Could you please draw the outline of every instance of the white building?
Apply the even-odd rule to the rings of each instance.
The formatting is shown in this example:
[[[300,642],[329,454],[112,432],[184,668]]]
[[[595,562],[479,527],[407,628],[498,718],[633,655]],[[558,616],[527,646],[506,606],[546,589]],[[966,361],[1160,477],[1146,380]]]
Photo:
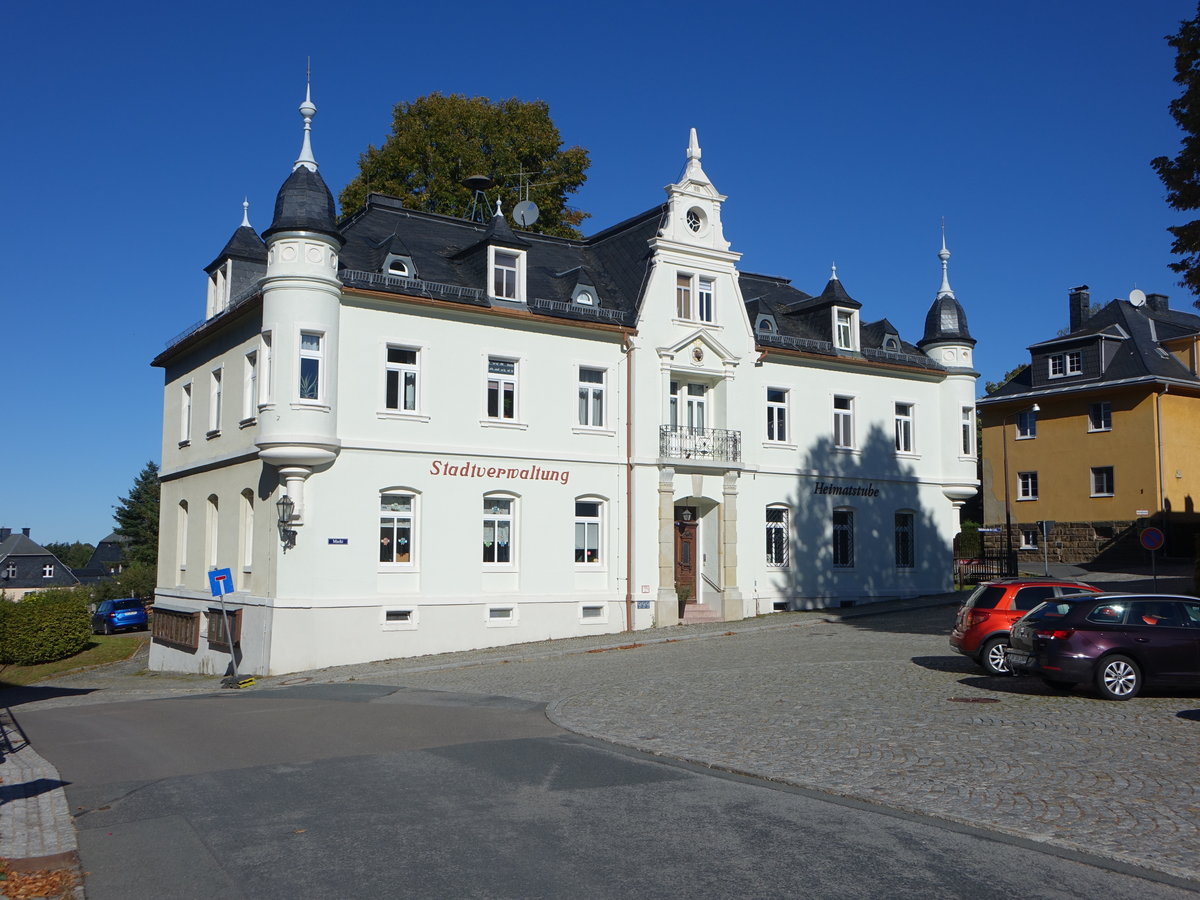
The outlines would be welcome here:
[[[309,146],[312,103],[305,99],[303,148],[261,240],[245,219],[209,271],[208,316],[153,361],[165,371],[161,539],[152,668],[220,673],[231,653],[206,573],[231,568],[236,591],[226,597],[241,673],[280,673],[355,662],[679,623],[701,618],[733,620],[782,609],[847,605],[946,590],[960,505],[976,491],[973,342],[945,274],[918,344],[905,343],[885,318],[868,322],[835,275],[814,297],[780,279],[742,272],[722,229],[722,197],[704,172],[694,131],[684,173],[662,204],[582,241],[514,231],[499,212],[486,224],[405,209],[394,199],[372,194],[365,209],[340,223]],[[286,495],[295,506],[282,526],[279,502]]]

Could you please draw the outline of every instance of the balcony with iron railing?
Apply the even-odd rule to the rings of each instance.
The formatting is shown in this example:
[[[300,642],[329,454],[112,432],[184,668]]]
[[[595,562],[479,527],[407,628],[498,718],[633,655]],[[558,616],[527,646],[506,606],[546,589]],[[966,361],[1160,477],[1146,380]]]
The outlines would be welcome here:
[[[719,463],[740,463],[742,458],[741,435],[738,430],[702,428],[683,426],[661,425],[660,429],[659,456],[666,459]]]

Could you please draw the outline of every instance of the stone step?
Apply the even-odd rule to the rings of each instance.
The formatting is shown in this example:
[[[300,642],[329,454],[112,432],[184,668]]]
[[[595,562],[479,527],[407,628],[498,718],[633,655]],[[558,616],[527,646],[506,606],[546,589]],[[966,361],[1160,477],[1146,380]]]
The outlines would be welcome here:
[[[688,624],[706,622],[718,622],[723,620],[721,614],[714,608],[706,604],[700,603],[690,603],[685,605],[682,622]]]

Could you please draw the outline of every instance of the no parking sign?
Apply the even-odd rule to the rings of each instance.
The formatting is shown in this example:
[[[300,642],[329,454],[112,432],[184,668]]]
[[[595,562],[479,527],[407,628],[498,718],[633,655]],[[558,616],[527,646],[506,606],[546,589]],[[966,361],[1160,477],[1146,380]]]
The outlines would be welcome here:
[[[1140,541],[1143,547],[1148,550],[1153,551],[1161,549],[1165,542],[1165,535],[1161,529],[1154,527],[1147,527],[1140,532]]]

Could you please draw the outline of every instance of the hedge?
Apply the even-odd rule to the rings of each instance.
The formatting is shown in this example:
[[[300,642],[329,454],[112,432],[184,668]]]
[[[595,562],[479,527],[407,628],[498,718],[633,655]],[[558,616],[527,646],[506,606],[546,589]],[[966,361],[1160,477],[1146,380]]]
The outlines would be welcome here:
[[[70,657],[82,651],[91,639],[90,617],[88,608],[89,594],[86,589],[75,588],[42,591],[28,594],[18,602],[0,604],[0,663],[26,665],[50,662]]]

